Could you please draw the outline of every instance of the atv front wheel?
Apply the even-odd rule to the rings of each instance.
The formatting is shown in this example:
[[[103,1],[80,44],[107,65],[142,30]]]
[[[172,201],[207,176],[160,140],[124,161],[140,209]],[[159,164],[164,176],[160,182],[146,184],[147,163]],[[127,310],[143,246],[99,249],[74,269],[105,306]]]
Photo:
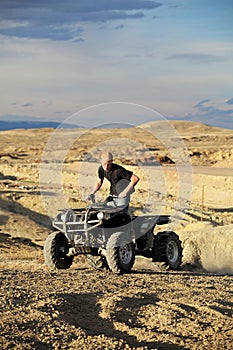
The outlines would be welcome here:
[[[131,239],[127,233],[121,232],[115,232],[109,239],[107,243],[106,250],[106,259],[109,267],[113,272],[118,274],[130,272],[134,263],[135,259],[135,250],[134,245]]]
[[[44,245],[44,257],[46,265],[51,269],[69,269],[72,264],[74,256],[67,256],[69,249],[68,241],[66,237],[62,232],[58,231],[55,232],[51,233],[47,238]]]

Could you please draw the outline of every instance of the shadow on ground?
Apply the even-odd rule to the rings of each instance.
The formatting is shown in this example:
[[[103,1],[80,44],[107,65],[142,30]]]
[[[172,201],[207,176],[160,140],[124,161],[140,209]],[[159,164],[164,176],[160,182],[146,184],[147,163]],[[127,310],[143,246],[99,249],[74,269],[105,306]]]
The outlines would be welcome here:
[[[113,310],[110,310],[111,318],[102,318],[100,315],[102,311],[101,305],[96,294],[76,294],[72,293],[70,294],[60,294],[58,298],[62,298],[62,302],[59,306],[55,306],[61,320],[73,326],[80,328],[89,336],[97,336],[102,334],[107,337],[122,340],[132,348],[146,346],[150,349],[158,348],[171,350],[186,349],[171,343],[151,341],[138,341],[136,336],[131,335],[126,331],[116,329],[114,322],[122,324],[122,329],[126,329],[125,325],[130,329],[134,328],[139,329],[144,326],[138,320],[137,316],[140,308],[147,305],[154,304],[160,300],[152,294],[146,294],[139,297],[123,297],[120,301],[116,301],[116,305]],[[162,333],[158,329],[154,329],[155,337],[158,332]]]

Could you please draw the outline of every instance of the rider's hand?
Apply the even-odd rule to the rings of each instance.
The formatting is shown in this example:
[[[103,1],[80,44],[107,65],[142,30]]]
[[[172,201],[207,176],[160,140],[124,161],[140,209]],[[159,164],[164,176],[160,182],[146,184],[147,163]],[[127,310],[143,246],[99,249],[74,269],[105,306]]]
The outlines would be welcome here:
[[[93,194],[89,194],[89,195],[85,197],[86,202],[87,201],[91,201],[94,202],[95,200],[95,195]]]

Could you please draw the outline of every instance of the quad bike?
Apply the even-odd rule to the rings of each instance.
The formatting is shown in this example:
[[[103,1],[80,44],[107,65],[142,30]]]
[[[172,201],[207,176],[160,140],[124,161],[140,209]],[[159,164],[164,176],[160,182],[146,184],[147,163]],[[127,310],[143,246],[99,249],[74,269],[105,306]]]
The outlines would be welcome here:
[[[136,216],[130,215],[126,208],[108,206],[108,202],[103,202],[95,203],[93,199],[92,203],[85,208],[60,210],[56,217],[53,219],[52,224],[55,230],[47,238],[44,245],[44,256],[46,265],[52,269],[68,269],[72,264],[75,255],[85,254],[90,265],[96,269],[107,268],[117,274],[130,272],[134,264],[136,255],[151,258],[153,262],[164,262],[168,268],[175,270],[179,269],[182,259],[182,248],[181,243],[177,234],[171,231],[164,231],[154,234],[154,229],[156,225],[163,225],[169,222],[169,215],[154,215]]]

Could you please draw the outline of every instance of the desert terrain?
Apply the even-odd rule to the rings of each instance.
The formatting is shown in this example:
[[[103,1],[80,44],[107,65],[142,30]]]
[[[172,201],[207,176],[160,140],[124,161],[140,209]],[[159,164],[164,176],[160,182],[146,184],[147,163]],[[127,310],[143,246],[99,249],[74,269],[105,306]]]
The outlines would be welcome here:
[[[41,129],[0,131],[0,242],[1,296],[1,332],[0,345],[2,349],[206,349],[232,349],[233,337],[233,184],[233,130],[210,127],[199,123],[173,121],[169,130],[157,122],[149,123],[141,127],[125,129]],[[133,214],[140,215],[151,213],[172,215],[168,228],[179,234],[183,247],[183,261],[180,271],[167,271],[162,264],[152,263],[149,259],[137,257],[132,273],[118,276],[106,270],[95,270],[88,265],[85,256],[76,257],[73,264],[69,270],[50,271],[44,264],[43,245],[48,234],[52,231],[51,219],[59,208],[70,207],[86,207],[84,198],[91,190],[96,177],[99,153],[106,149],[113,152],[116,161],[140,176],[140,181],[132,198],[130,210]],[[98,194],[99,200],[108,194],[108,186],[106,182]]]

